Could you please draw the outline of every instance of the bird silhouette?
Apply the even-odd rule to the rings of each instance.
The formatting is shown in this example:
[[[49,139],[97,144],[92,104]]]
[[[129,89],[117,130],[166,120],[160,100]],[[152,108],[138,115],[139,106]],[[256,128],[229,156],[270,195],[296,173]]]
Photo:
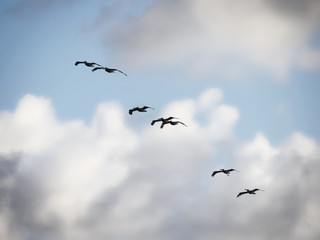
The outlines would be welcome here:
[[[161,126],[159,127],[162,128],[165,126],[163,125],[170,124],[174,126],[180,124],[181,124],[187,127],[187,125],[180,121],[174,121],[168,120],[170,121],[166,121],[162,122]]]
[[[241,192],[236,196],[239,197],[244,194],[257,194],[254,192],[259,191],[263,191],[263,190],[256,188],[252,190],[246,189],[245,188],[246,191]]]
[[[109,73],[113,73],[117,71],[125,75],[126,77],[127,75],[127,74],[117,69],[110,68],[106,67],[98,66],[100,67],[96,67],[92,69],[93,72],[100,69],[104,69],[105,71]]]
[[[100,66],[100,67],[102,66],[94,62],[80,61],[76,61],[75,63],[75,67],[76,66],[80,64],[83,64],[88,67]]]
[[[153,125],[157,122],[161,122],[159,121],[163,122],[161,123],[169,121],[173,119],[179,119],[175,117],[170,116],[172,117],[164,118],[162,117],[158,119],[152,120],[151,125]]]
[[[131,116],[134,111],[143,112],[148,112],[146,110],[150,108],[151,109],[156,110],[153,108],[148,106],[145,106],[141,107],[136,107],[129,110],[129,113]]]
[[[211,176],[214,177],[215,175],[215,174],[219,173],[223,173],[227,175],[228,177],[229,175],[232,171],[238,171],[235,169],[219,169],[221,170],[213,171],[213,172]]]

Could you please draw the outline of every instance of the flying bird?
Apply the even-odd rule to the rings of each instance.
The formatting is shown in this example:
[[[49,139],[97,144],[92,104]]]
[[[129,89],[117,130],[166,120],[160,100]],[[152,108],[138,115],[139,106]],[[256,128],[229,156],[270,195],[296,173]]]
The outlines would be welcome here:
[[[263,191],[263,190],[256,188],[252,190],[246,189],[245,190],[247,191],[241,192],[236,196],[239,197],[244,194],[257,194],[254,192],[259,191]]]
[[[180,121],[174,121],[168,120],[170,121],[166,121],[162,122],[161,126],[159,127],[162,128],[165,126],[163,125],[170,124],[174,126],[180,124],[181,124],[187,127],[187,125]]]
[[[93,72],[100,69],[104,69],[105,71],[109,73],[113,73],[117,71],[125,75],[126,77],[127,75],[127,74],[117,69],[110,68],[106,67],[98,66],[100,67],[96,67],[92,69]]]
[[[214,177],[215,175],[215,174],[219,173],[223,173],[227,175],[228,177],[229,175],[232,171],[238,171],[235,169],[219,169],[221,170],[213,171],[213,172],[211,176]]]
[[[163,122],[161,123],[169,121],[173,119],[179,119],[175,117],[170,116],[172,117],[164,118],[162,117],[158,119],[152,121],[151,124],[152,125],[153,125],[157,122],[161,122],[159,121]]]
[[[148,112],[146,110],[150,108],[151,109],[156,110],[153,108],[148,106],[145,106],[141,107],[136,107],[129,110],[129,113],[131,116],[134,111],[143,112]]]
[[[80,61],[76,61],[75,63],[75,67],[76,66],[80,64],[83,64],[88,67],[92,67],[97,66],[101,67],[102,66],[94,62]]]

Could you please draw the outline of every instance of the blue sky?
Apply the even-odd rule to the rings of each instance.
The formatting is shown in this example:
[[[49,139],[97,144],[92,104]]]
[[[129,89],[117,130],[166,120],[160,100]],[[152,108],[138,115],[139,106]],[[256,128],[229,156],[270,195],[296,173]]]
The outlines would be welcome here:
[[[319,118],[319,111],[317,106],[319,67],[315,66],[312,70],[301,69],[289,66],[284,81],[268,71],[260,71],[259,66],[245,66],[245,76],[236,76],[229,80],[225,72],[220,72],[196,76],[188,76],[188,59],[174,64],[146,67],[142,66],[138,67],[126,64],[117,57],[117,51],[125,54],[118,46],[114,47],[104,43],[108,37],[108,27],[113,20],[117,26],[125,28],[125,18],[133,18],[141,12],[141,6],[149,6],[149,1],[132,6],[132,4],[120,4],[119,17],[117,11],[113,12],[110,21],[103,22],[102,11],[118,3],[105,3],[97,1],[93,4],[83,2],[77,4],[71,1],[63,3],[43,3],[38,6],[36,2],[23,1],[19,4],[3,4],[1,27],[3,33],[1,47],[2,56],[1,63],[3,67],[1,79],[1,108],[12,110],[22,96],[29,93],[49,97],[57,108],[57,114],[64,119],[79,118],[89,120],[98,102],[116,99],[129,107],[144,104],[151,104],[159,106],[176,98],[185,98],[197,96],[200,92],[209,87],[218,87],[224,90],[227,101],[238,106],[242,113],[237,130],[242,137],[248,137],[258,130],[262,130],[276,142],[295,130],[303,131],[314,137],[319,137],[319,129],[317,125]],[[74,68],[73,63],[77,60],[95,61],[109,66],[121,68],[129,74],[128,78],[113,75],[104,76],[99,73],[94,75],[87,69]],[[307,48],[311,44],[315,51],[319,48],[319,35],[315,26],[305,43]],[[221,64],[226,64],[230,68],[236,68],[239,63],[223,59]],[[278,108],[284,109],[285,113],[277,113]],[[143,54],[138,54],[141,59]]]
[[[167,239],[178,239],[184,236],[173,227],[184,229],[189,226],[191,236],[199,236],[195,226],[208,219],[200,214],[209,203],[205,200],[193,199],[179,180],[171,187],[168,181],[179,168],[179,160],[161,164],[147,162],[154,152],[159,157],[164,152],[172,158],[186,157],[186,166],[178,176],[186,178],[193,168],[197,172],[190,178],[195,179],[205,172],[204,168],[233,164],[241,168],[247,163],[253,174],[238,183],[248,183],[258,177],[254,158],[261,159],[261,166],[271,169],[276,160],[282,157],[281,167],[289,167],[295,160],[294,153],[298,152],[298,165],[310,171],[311,166],[316,165],[315,174],[319,169],[319,161],[320,83],[320,7],[318,1],[258,0],[232,2],[216,0],[160,1],[155,0],[123,1],[55,1],[18,0],[0,2],[0,53],[0,139],[0,160],[6,168],[0,172],[0,181],[12,180],[18,184],[25,179],[35,189],[43,189],[49,197],[38,200],[44,204],[40,215],[34,212],[34,222],[30,225],[11,216],[11,211],[18,216],[23,213],[12,210],[14,193],[28,200],[17,184],[10,187],[8,213],[0,216],[7,223],[0,226],[0,235],[17,239],[41,239],[46,235],[50,239],[75,239],[81,231],[72,225],[80,222],[90,229],[83,237],[122,239],[126,236],[114,230],[121,226],[136,239],[145,228],[153,240],[161,236]],[[177,116],[189,126],[187,130],[179,128],[176,132],[180,137],[168,132],[155,132],[149,125],[149,120],[166,114]],[[315,239],[319,234],[306,219],[315,219],[311,216],[296,215],[300,224],[292,226],[288,216],[283,217],[293,229],[286,227],[288,239]],[[155,209],[147,200],[157,196],[149,185],[142,184],[149,168],[140,166],[140,163],[163,169],[152,187],[162,187]],[[72,206],[75,196],[82,197],[81,187],[83,183],[93,188],[91,195],[80,203],[82,216],[70,211],[70,215],[59,212],[56,208]],[[77,60],[87,60],[124,71],[128,76],[117,73],[109,74],[103,71],[92,72],[89,67],[73,65]],[[219,210],[211,226],[204,226],[206,233],[198,239],[205,239],[215,235],[207,229],[224,226],[217,236],[233,240],[227,230],[236,229],[236,219],[233,227],[217,222]],[[205,178],[201,176],[191,188],[193,194],[198,193],[226,207],[221,200],[215,200],[208,185],[201,186]],[[107,196],[118,200],[133,213],[126,216],[120,210],[111,217],[99,213],[100,208],[118,207]],[[183,207],[176,207],[173,215],[165,215],[157,204],[162,204],[170,209],[179,203],[186,207],[199,207],[199,213],[186,214]],[[271,188],[272,182],[283,181],[280,175],[263,172],[259,184]],[[128,108],[144,105],[153,106],[156,110],[141,114],[127,115]],[[71,161],[79,167],[79,176],[69,177],[71,167],[64,162],[70,156],[80,159]],[[132,206],[123,199],[133,190],[141,191],[141,198]],[[116,223],[121,220],[130,222],[133,215],[138,213],[141,225],[132,228]],[[64,173],[52,173],[42,187],[34,185],[51,167]],[[151,207],[159,218],[155,227],[145,223],[150,216],[146,213]],[[315,203],[320,195],[312,195],[308,201],[314,212],[319,213],[320,209]],[[102,185],[103,173],[111,173],[110,185]],[[97,159],[94,165],[88,164],[86,154],[93,154]],[[177,196],[165,201],[163,195],[177,190]],[[114,220],[115,226],[103,231],[103,224]],[[132,180],[137,183],[137,189],[122,186]],[[248,215],[261,217],[262,212],[255,208]],[[280,239],[282,232],[274,227],[275,239]],[[318,186],[310,176],[310,191]],[[305,225],[311,226],[310,234],[303,235]],[[223,182],[218,180],[216,191],[222,191]],[[83,156],[74,152],[78,147],[84,149]],[[266,200],[260,199],[258,206],[266,207]],[[160,181],[166,174],[170,174],[163,186]],[[292,175],[292,184],[300,180],[299,176]],[[265,220],[269,222],[276,212],[269,213]],[[197,168],[196,158],[204,158],[200,162],[203,166]],[[244,213],[241,226],[249,224]],[[61,183],[55,183],[52,179],[61,177]],[[280,199],[283,203],[289,198],[289,194]],[[187,220],[174,222],[182,215]],[[137,165],[130,163],[128,159],[136,159]],[[65,231],[56,221],[65,223]],[[91,218],[96,225],[86,224]],[[93,171],[93,175],[86,171],[86,166]],[[70,180],[70,187],[61,187]],[[269,234],[261,231],[264,240]],[[177,147],[175,151],[172,146],[177,140]],[[247,232],[240,239],[248,239]],[[116,149],[125,149],[122,155]],[[96,169],[100,164],[105,171]],[[115,190],[110,190],[110,186],[118,186]],[[164,224],[163,219],[168,219],[168,225]],[[63,190],[55,192],[59,185]],[[113,170],[120,175],[112,176]],[[156,145],[164,147],[163,152]]]

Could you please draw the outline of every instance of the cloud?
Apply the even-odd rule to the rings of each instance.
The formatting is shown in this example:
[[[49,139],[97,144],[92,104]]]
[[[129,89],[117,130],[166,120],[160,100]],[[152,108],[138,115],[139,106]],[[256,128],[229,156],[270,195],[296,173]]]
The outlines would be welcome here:
[[[116,5],[118,14],[122,16],[127,12],[126,17],[121,20],[117,19],[114,24],[105,30],[104,40],[107,46],[114,46],[123,58],[134,64],[142,66],[188,66],[188,71],[199,74],[212,73],[225,73],[225,77],[237,77],[241,74],[256,71],[268,72],[278,80],[285,80],[295,68],[309,70],[310,65],[318,67],[319,61],[315,64],[313,60],[305,60],[301,63],[301,55],[312,55],[318,49],[312,49],[309,45],[319,24],[319,1],[313,1],[290,1],[256,0],[231,2],[218,0],[213,1],[201,0],[199,1],[155,1],[149,5],[138,15],[130,15],[129,8],[124,8],[120,5]],[[109,22],[113,19],[103,17],[111,15],[106,12],[101,14],[100,21]]]
[[[320,147],[315,140],[298,132],[293,134],[276,147],[261,132],[251,140],[244,142],[237,140],[233,132],[239,116],[237,108],[224,103],[222,90],[213,88],[205,91],[196,99],[181,99],[170,103],[161,110],[159,115],[175,115],[189,126],[167,126],[162,129],[149,125],[150,113],[142,113],[147,121],[145,127],[137,130],[129,125],[133,117],[117,102],[108,102],[99,104],[90,124],[86,124],[79,120],[65,121],[59,120],[49,99],[30,95],[23,97],[13,112],[0,112],[0,220],[0,238],[17,240],[34,239],[137,239],[203,239],[222,238],[228,240],[235,239],[316,239],[320,233],[318,227],[320,209],[318,204],[320,197],[318,192]],[[220,175],[210,178],[212,171],[221,167],[233,167],[241,171],[228,176]],[[234,197],[242,189],[256,187],[266,190],[253,196]],[[225,151],[231,159],[224,161],[218,158],[220,151]]]

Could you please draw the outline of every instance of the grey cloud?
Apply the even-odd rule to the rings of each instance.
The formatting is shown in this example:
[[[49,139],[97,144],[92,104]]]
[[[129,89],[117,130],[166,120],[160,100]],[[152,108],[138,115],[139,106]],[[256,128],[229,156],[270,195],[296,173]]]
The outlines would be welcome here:
[[[135,193],[139,195],[145,184],[150,184],[151,188],[147,202],[128,219],[141,222],[146,218],[158,223],[154,230],[152,223],[146,221],[143,225],[144,232],[134,231],[125,234],[127,227],[121,220],[126,221],[126,217],[118,219],[118,224],[124,228],[123,237],[131,236],[132,239],[139,239],[142,234],[152,239],[210,239],[214,238],[233,239],[273,239],[277,240],[288,239],[299,239],[296,232],[305,214],[309,202],[320,200],[318,189],[320,165],[316,159],[306,159],[302,157],[293,156],[288,158],[282,151],[279,156],[270,163],[275,165],[270,167],[273,184],[264,187],[266,192],[261,192],[256,196],[250,196],[236,199],[236,193],[246,187],[242,179],[246,172],[246,166],[249,162],[236,162],[241,170],[240,174],[224,178],[217,178],[213,179],[208,175],[203,186],[200,181],[202,175],[206,174],[204,169],[199,169],[189,166],[192,171],[183,173],[184,161],[177,156],[182,149],[177,149],[176,159],[171,159],[172,168],[166,168],[166,159],[155,156],[152,148],[147,151],[142,151],[129,160],[134,162],[139,161],[139,167],[132,167],[128,178],[116,189],[107,190],[90,211],[90,217],[86,220],[94,226],[99,218],[100,224],[108,226],[114,224],[115,219],[112,215],[112,209],[120,207],[121,202],[125,205],[136,198]],[[193,156],[191,161],[196,165],[201,165],[205,168],[210,168],[209,160],[199,152],[198,159],[207,159],[207,160],[197,162]],[[314,227],[303,239],[313,240],[320,233]],[[162,146],[163,154],[171,154],[166,150],[167,146]],[[162,217],[157,220],[157,213],[163,213]],[[129,199],[123,202],[124,197]],[[308,177],[304,173],[308,171]],[[319,206],[316,211],[320,211]]]
[[[10,154],[9,156],[7,155],[0,155],[0,180],[1,182],[6,180],[6,179],[11,177],[14,176],[17,171],[19,163],[19,154]]]
[[[19,164],[19,156],[13,155],[4,155],[6,156],[0,155],[0,210],[6,208],[8,204],[11,188],[17,172]]]
[[[278,10],[291,15],[294,17],[304,17],[309,18],[311,14],[312,15],[316,14],[320,12],[320,2],[316,0],[307,0],[303,1],[295,0],[268,0],[267,2],[273,7],[277,10]],[[319,16],[320,15],[316,16],[319,17]]]
[[[5,200],[0,212],[0,218],[4,220],[11,239],[18,240],[50,239],[54,240],[125,239],[129,238],[135,240],[146,238],[154,240],[167,239],[208,239],[219,238],[229,240],[275,239],[314,240],[319,236],[318,224],[320,209],[319,177],[320,167],[319,145],[314,141],[299,133],[289,138],[288,143],[272,146],[267,139],[261,136],[251,142],[244,144],[231,138],[223,139],[223,144],[216,139],[206,138],[202,127],[195,132],[190,125],[188,128],[150,128],[119,137],[116,133],[112,133],[122,140],[129,135],[137,139],[130,151],[119,152],[123,145],[115,145],[115,149],[106,151],[107,144],[114,144],[114,138],[108,138],[109,132],[96,134],[95,127],[72,128],[77,134],[62,137],[44,155],[23,153],[16,157],[1,157],[0,186],[10,178],[12,183],[7,185],[0,197]],[[221,175],[211,178],[211,171],[226,162],[242,172],[228,176]],[[113,178],[107,175],[118,171],[110,165],[119,161],[125,165],[127,172],[124,178],[112,185]],[[266,190],[253,195],[236,198],[238,192],[250,187],[258,187]],[[216,151],[224,151],[226,156],[230,157],[230,161],[222,161],[216,156]],[[110,104],[98,112],[102,115],[107,114]],[[100,153],[94,156],[102,160],[95,162],[91,154],[96,152]],[[122,111],[120,107],[111,111],[115,115]],[[81,148],[88,156],[82,159]],[[100,124],[111,124],[107,118]],[[26,159],[32,159],[32,164],[28,165]],[[88,200],[81,202],[87,195],[91,196]],[[118,126],[118,131],[123,131],[124,126]],[[67,145],[65,137],[73,144]],[[59,122],[61,128],[65,127],[63,122]],[[101,146],[92,149],[90,145]],[[79,141],[86,143],[79,146]],[[57,154],[62,150],[62,155]]]
[[[46,200],[46,195],[40,184],[39,179],[35,179],[31,176],[20,176],[16,179],[16,183],[11,191],[10,202],[11,217],[10,228],[14,231],[18,231],[26,239],[58,239],[61,225],[59,220],[54,216],[44,219],[39,219],[38,215],[42,208]]]
[[[285,79],[293,68],[304,68],[301,62],[301,54],[306,54],[313,51],[308,45],[319,25],[319,5],[316,1],[279,1],[268,0],[260,1],[244,1],[231,4],[224,1],[204,1],[155,1],[137,15],[131,14],[130,7],[125,7],[115,2],[114,7],[121,18],[114,17],[114,22],[109,18],[106,22],[102,37],[106,46],[113,46],[112,52],[123,61],[127,61],[129,65],[141,65],[145,67],[152,67],[156,66],[180,68],[184,71],[183,64],[188,66],[188,71],[201,73],[207,71],[211,73],[216,71],[235,72],[236,77],[239,71],[243,73],[252,72],[252,62],[254,62],[254,70],[258,64],[262,71],[270,71],[279,80]],[[106,10],[101,15],[111,16]],[[225,75],[226,79],[233,76]],[[280,57],[278,52],[283,51]]]
[[[6,217],[6,224],[8,231],[12,233],[12,237],[18,234],[19,238],[17,239],[28,239],[32,240],[43,239],[55,239],[59,235],[60,225],[58,219],[53,216],[51,219],[40,220],[37,215],[41,209],[46,199],[46,195],[40,180],[32,171],[26,174],[24,171],[19,170],[21,161],[24,156],[21,152],[21,154],[5,155],[6,156],[0,155],[0,203],[1,208],[0,212]]]

